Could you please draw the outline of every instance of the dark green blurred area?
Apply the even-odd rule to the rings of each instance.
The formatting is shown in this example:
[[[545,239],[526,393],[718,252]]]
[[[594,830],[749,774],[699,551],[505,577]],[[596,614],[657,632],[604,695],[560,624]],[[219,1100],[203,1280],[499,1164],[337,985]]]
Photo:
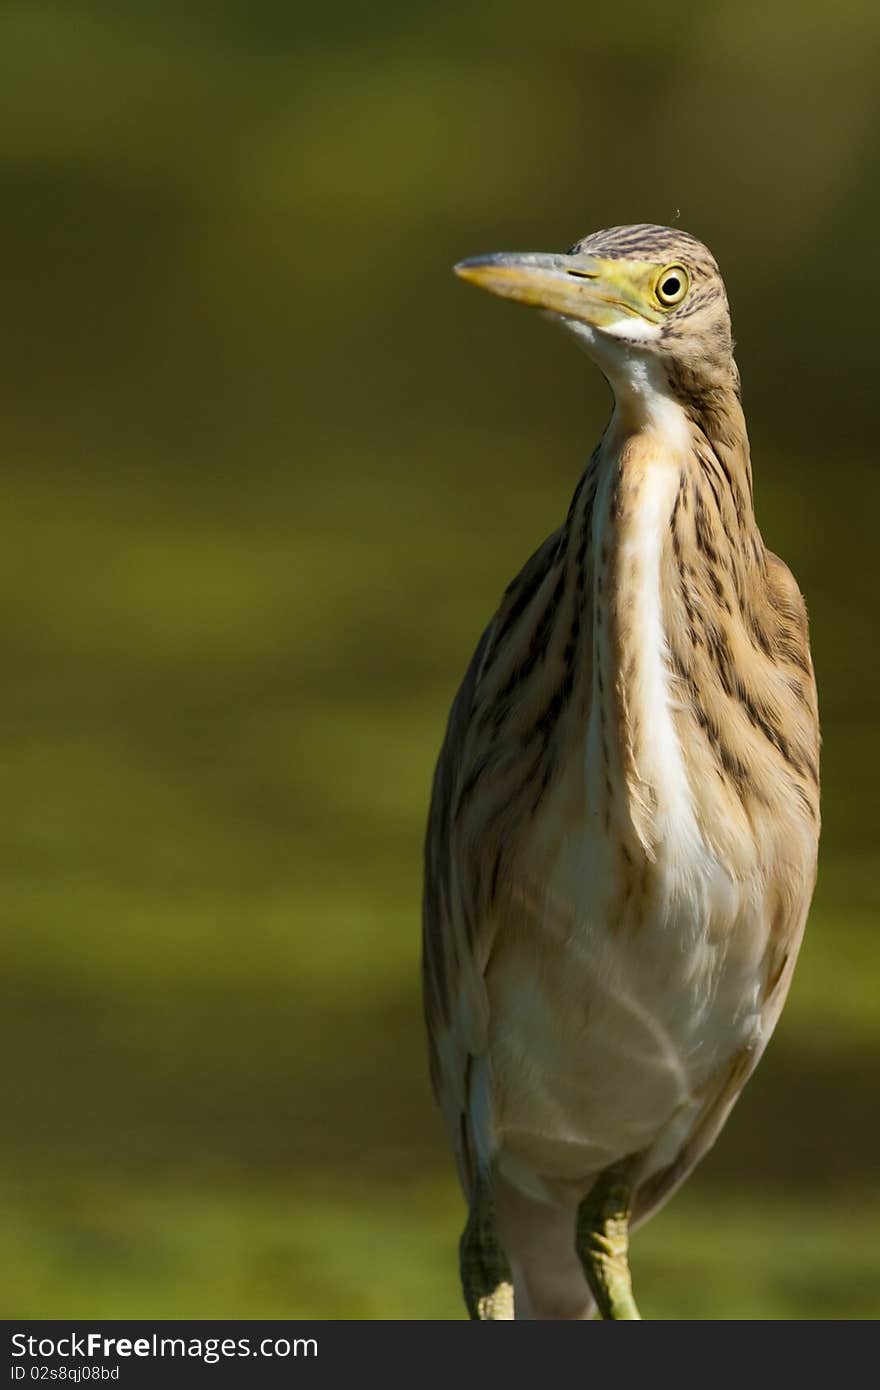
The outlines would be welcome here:
[[[559,249],[601,225],[677,218],[717,252],[733,303],[764,537],[793,565],[811,609],[824,727],[824,838],[819,890],[791,1000],[773,1045],[714,1152],[682,1193],[634,1242],[635,1281],[648,1317],[865,1317],[880,1313],[878,906],[876,830],[876,352],[880,14],[867,0],[844,0],[826,15],[797,3],[590,7],[556,0],[523,14],[500,2],[305,6],[273,0],[66,2],[5,4],[0,12],[0,163],[3,332],[0,336],[5,515],[2,550],[4,1039],[2,1301],[4,1316],[459,1317],[455,1247],[462,1209],[427,1084],[417,980],[421,837],[432,767],[450,700],[477,636],[509,577],[559,519],[608,409],[602,382],[574,346],[530,314],[469,293],[448,274],[454,259],[490,249]]]

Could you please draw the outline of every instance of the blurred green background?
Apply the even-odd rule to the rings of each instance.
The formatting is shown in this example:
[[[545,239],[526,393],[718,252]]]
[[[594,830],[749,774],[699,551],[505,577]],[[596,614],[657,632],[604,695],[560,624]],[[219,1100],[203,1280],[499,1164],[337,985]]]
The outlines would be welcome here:
[[[535,316],[471,293],[448,274],[454,259],[490,249],[560,249],[601,225],[676,218],[716,250],[733,302],[764,536],[792,564],[810,603],[824,723],[824,838],[819,891],[793,993],[774,1043],[715,1150],[678,1198],[634,1240],[635,1279],[647,1317],[870,1317],[880,1312],[877,774],[876,369],[880,10],[866,0],[841,0],[828,12],[800,3],[598,7],[553,0],[527,11],[493,0],[467,4],[160,0],[7,2],[0,9],[2,572],[3,993],[4,1073],[0,1306],[5,1317],[460,1317],[455,1248],[463,1210],[426,1078],[417,977],[421,839],[431,772],[449,702],[478,634],[508,579],[559,518],[608,411],[604,388],[587,360]]]

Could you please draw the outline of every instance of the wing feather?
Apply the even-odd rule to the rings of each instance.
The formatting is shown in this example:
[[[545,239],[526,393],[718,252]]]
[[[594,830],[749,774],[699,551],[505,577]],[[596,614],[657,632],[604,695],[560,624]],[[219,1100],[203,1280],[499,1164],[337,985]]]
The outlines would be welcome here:
[[[434,776],[424,855],[423,935],[422,976],[432,1084],[452,1138],[463,1186],[469,1190],[473,1172],[473,1127],[470,1116],[473,1065],[487,1050],[488,1007],[484,979],[495,929],[494,915],[485,911],[479,886],[485,877],[487,856],[481,853],[482,843],[465,842],[456,819],[459,799],[482,755],[480,738],[472,737],[480,710],[480,679],[501,644],[518,640],[514,630],[527,618],[529,604],[551,567],[558,550],[559,534],[555,532],[534,554],[508,588],[499,609],[481,637],[453,703]]]

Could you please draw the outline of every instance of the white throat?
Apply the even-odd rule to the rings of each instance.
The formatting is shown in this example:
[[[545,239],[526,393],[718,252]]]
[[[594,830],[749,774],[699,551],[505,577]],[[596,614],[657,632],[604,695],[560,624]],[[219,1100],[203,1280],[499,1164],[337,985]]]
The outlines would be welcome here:
[[[564,318],[563,323],[575,336],[602,372],[611,387],[615,403],[612,427],[621,426],[627,432],[635,433],[646,429],[660,436],[671,455],[687,448],[689,437],[688,422],[681,407],[671,394],[665,369],[657,354],[649,346],[660,337],[660,327],[641,319],[625,317],[602,329],[597,329],[579,320]]]

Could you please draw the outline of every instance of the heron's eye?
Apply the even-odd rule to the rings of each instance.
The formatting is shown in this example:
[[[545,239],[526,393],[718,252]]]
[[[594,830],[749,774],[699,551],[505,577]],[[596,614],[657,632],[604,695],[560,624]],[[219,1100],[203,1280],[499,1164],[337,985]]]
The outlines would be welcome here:
[[[684,268],[678,265],[674,265],[665,269],[661,274],[657,282],[655,290],[657,298],[662,305],[669,307],[679,304],[685,296],[689,287],[689,278]]]

